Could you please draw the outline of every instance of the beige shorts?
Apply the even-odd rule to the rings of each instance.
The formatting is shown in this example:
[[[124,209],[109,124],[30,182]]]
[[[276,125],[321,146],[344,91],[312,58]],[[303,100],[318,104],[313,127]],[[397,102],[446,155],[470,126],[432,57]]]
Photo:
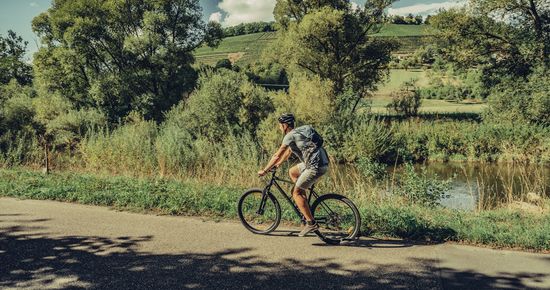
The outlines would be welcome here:
[[[306,190],[310,188],[318,179],[328,171],[328,166],[326,166],[320,167],[316,169],[312,168],[306,168],[305,162],[304,164],[303,162],[298,164],[300,173],[300,175],[296,182],[295,186],[302,189]]]

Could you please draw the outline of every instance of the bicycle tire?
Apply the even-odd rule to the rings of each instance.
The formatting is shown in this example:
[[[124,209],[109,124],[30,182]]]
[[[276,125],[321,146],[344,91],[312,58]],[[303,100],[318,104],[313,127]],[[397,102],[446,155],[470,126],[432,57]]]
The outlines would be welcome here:
[[[338,244],[344,241],[354,240],[360,233],[361,218],[358,209],[352,201],[346,197],[341,195],[332,193],[320,196],[319,198],[315,200],[311,207],[311,211],[315,219],[319,224],[320,227],[317,233],[322,240],[328,244]],[[341,216],[341,213],[335,213],[334,210],[339,210],[335,205],[339,207],[344,205],[350,210],[346,216]],[[341,226],[340,223],[345,227],[341,233],[335,230]],[[342,223],[341,219],[346,219]],[[328,211],[333,211],[332,213]]]
[[[250,206],[247,205],[247,201],[251,199],[251,197],[261,197],[263,194],[263,190],[258,188],[254,188],[246,191],[240,198],[238,204],[238,209],[237,209],[240,220],[244,227],[250,231],[257,234],[266,234],[271,232],[277,228],[281,220],[281,209],[278,200],[270,193],[267,194],[266,207],[268,205],[269,213],[265,215],[265,206],[264,209],[264,213],[259,214],[253,210],[259,210],[260,204],[257,200],[252,201]],[[258,224],[262,221],[262,217],[269,222],[265,223],[261,223],[263,227],[268,227],[264,229]],[[252,212],[248,212],[249,208]],[[246,206],[246,213],[244,211]]]

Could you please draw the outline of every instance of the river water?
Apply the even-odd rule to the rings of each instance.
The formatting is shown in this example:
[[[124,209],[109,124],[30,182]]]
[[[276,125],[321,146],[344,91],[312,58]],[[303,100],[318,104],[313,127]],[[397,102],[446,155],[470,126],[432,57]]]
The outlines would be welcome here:
[[[544,197],[550,197],[550,166],[534,165],[524,165],[508,163],[489,164],[485,163],[433,162],[432,163],[420,164],[415,165],[416,172],[426,170],[427,176],[443,180],[452,179],[451,188],[448,192],[448,197],[440,201],[443,206],[450,208],[468,210],[493,208],[499,204],[511,201],[527,201]],[[388,176],[394,176],[398,179],[403,166],[391,166],[387,168]],[[351,171],[357,172],[353,166],[339,166],[338,171],[344,176]]]

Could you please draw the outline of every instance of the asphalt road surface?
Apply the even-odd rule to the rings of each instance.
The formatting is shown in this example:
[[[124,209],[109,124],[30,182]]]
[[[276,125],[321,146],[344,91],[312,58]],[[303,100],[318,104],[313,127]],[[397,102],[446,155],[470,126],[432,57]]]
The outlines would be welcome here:
[[[518,289],[532,288],[550,289],[550,255],[490,249],[449,244],[420,245],[398,240],[381,240],[362,238],[357,242],[346,246],[326,246],[314,235],[300,239],[295,228],[281,229],[269,236],[251,234],[236,221],[220,222],[198,218],[161,216],[120,212],[107,208],[46,201],[22,200],[0,197],[0,288],[46,289],[50,288],[141,289],[405,289]]]

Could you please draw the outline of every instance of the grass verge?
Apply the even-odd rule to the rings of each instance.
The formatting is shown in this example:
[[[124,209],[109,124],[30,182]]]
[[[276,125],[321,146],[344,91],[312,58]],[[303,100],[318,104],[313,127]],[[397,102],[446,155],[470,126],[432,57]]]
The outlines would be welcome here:
[[[236,218],[236,202],[245,188],[206,185],[198,182],[188,181],[183,182],[163,179],[141,179],[119,176],[113,177],[76,173],[55,173],[47,175],[24,169],[0,169],[0,196],[5,196],[30,199],[44,199],[114,207],[123,210],[179,215],[198,215],[231,218]],[[408,205],[390,200],[369,201],[357,197],[356,202],[361,212],[363,222],[362,231],[364,235],[387,236],[424,241],[455,241],[467,244],[474,244],[539,251],[550,251],[550,213],[535,214],[503,209],[479,212],[468,212],[439,208],[427,208],[415,205]]]

